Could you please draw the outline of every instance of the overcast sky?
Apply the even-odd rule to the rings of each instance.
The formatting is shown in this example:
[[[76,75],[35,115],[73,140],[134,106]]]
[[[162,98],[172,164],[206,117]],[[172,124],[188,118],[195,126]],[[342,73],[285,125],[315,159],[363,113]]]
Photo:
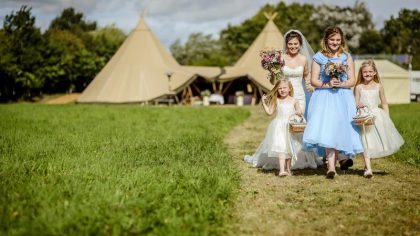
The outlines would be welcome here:
[[[147,9],[146,19],[149,26],[167,48],[179,37],[184,42],[191,32],[201,32],[217,36],[220,30],[226,27],[228,23],[237,24],[254,15],[265,3],[278,3],[279,0],[168,0],[0,0],[0,23],[2,28],[4,16],[18,10],[24,4],[32,7],[32,14],[36,16],[36,25],[44,30],[48,27],[52,19],[59,15],[64,8],[74,7],[78,12],[82,12],[87,20],[95,21],[101,26],[113,24],[122,29],[127,33],[135,26],[139,18],[139,12],[143,9]],[[391,15],[397,16],[401,8],[415,9],[420,10],[420,0],[364,0],[371,12],[377,29],[382,28],[384,20],[389,19]],[[310,3],[315,5],[324,4],[333,4],[343,6],[353,6],[356,0],[342,0],[338,1],[324,0],[284,0],[288,4],[293,2],[304,3]]]

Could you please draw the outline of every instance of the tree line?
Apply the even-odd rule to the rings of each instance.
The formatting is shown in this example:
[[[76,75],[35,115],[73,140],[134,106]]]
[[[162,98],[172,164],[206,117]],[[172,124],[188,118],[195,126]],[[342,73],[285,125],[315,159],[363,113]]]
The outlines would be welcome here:
[[[83,13],[77,12],[72,8],[64,9],[60,15],[53,19],[46,31],[42,33],[40,29],[35,24],[35,18],[31,13],[31,8],[23,5],[19,10],[6,16],[0,34],[0,102],[16,101],[20,99],[32,100],[45,94],[76,92],[82,91],[107,62],[126,38],[125,34],[113,25],[98,29],[97,22],[87,22],[84,18]]]
[[[33,100],[45,94],[80,92],[84,89],[112,56],[127,37],[123,32],[114,25],[99,28],[96,22],[85,21],[83,13],[67,7],[52,21],[44,33],[35,24],[35,18],[31,13],[31,8],[24,5],[17,12],[13,11],[5,17],[0,33],[0,102],[5,102],[21,100]],[[371,15],[363,2],[358,2],[352,7],[342,7],[327,5],[314,6],[309,4],[281,3],[264,5],[255,15],[238,25],[229,25],[221,31],[217,39],[202,33],[192,33],[183,45],[178,39],[170,47],[171,52],[181,65],[224,66],[234,64],[251,44],[267,22],[263,12],[277,12],[278,16],[274,20],[282,33],[290,29],[299,29],[307,38],[314,50],[318,50],[323,31],[328,25],[338,25],[344,29],[349,45],[351,54],[413,54],[413,69],[420,69],[420,34],[419,30],[420,12],[416,10],[401,9],[397,18],[392,17],[386,21],[383,28],[378,31],[374,29]]]
[[[282,1],[275,5],[268,4],[262,7],[255,15],[238,25],[229,25],[221,31],[218,40],[202,33],[194,33],[190,35],[187,41],[182,45],[179,39],[173,43],[170,48],[173,55],[181,64],[190,65],[205,65],[218,66],[233,65],[251,44],[264,27],[267,21],[264,12],[278,12],[277,16],[274,20],[280,31],[284,33],[291,29],[298,29],[303,33],[314,50],[317,51],[325,28],[331,25],[340,26],[345,32],[350,52],[354,54],[413,54],[412,64],[414,69],[420,69],[420,21],[420,12],[416,10],[401,9],[397,17],[392,16],[385,21],[382,29],[376,30],[372,21],[372,16],[364,3],[357,1],[353,7],[342,7],[331,5],[321,5],[316,7],[310,4],[301,4],[297,3],[287,4]]]

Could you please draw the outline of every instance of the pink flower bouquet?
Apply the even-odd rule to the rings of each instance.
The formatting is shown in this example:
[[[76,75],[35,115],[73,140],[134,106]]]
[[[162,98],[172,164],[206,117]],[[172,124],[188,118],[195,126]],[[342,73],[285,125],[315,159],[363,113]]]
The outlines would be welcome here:
[[[282,54],[282,51],[277,49],[265,49],[260,52],[261,62],[262,67],[269,72],[267,76],[267,79],[269,79],[271,83],[275,84],[275,81],[280,79],[283,77],[283,73],[282,68],[285,64]]]

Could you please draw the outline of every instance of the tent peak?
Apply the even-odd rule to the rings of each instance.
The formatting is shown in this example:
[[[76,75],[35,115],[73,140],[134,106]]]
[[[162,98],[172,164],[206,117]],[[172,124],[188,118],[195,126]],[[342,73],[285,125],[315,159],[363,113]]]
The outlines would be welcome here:
[[[264,12],[265,17],[270,21],[274,20],[274,18],[279,14],[276,12]]]
[[[135,26],[135,30],[143,30],[150,31],[150,29],[147,24],[144,18],[144,16],[141,16],[141,17],[136,27]]]

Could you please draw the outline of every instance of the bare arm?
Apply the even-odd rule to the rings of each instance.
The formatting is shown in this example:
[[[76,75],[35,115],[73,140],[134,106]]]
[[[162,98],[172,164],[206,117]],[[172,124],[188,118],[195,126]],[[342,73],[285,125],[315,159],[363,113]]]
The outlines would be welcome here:
[[[262,96],[262,103],[264,110],[266,113],[266,114],[270,116],[273,115],[274,111],[274,109],[271,109],[267,101],[267,97],[264,93]]]
[[[308,64],[306,60],[305,61],[304,71],[303,74],[303,78],[305,81],[305,86],[308,91],[313,91],[314,89],[311,85],[311,80],[310,76],[311,76],[308,69]]]
[[[296,99],[294,105],[295,110],[295,114],[301,116],[303,115],[303,113],[299,103]]]
[[[312,64],[311,71],[311,75],[310,79],[311,85],[315,88],[319,88],[323,87],[326,88],[331,87],[327,84],[326,84],[319,80],[319,78],[320,68],[321,68],[319,64],[314,61]]]
[[[385,95],[384,89],[382,85],[380,85],[379,92],[379,94],[381,102],[382,108],[386,113],[389,117],[389,108]]]
[[[361,91],[360,93],[360,89],[361,90],[360,86],[356,86],[355,91],[355,99],[357,108],[365,107],[363,106],[365,105],[360,102]]]

